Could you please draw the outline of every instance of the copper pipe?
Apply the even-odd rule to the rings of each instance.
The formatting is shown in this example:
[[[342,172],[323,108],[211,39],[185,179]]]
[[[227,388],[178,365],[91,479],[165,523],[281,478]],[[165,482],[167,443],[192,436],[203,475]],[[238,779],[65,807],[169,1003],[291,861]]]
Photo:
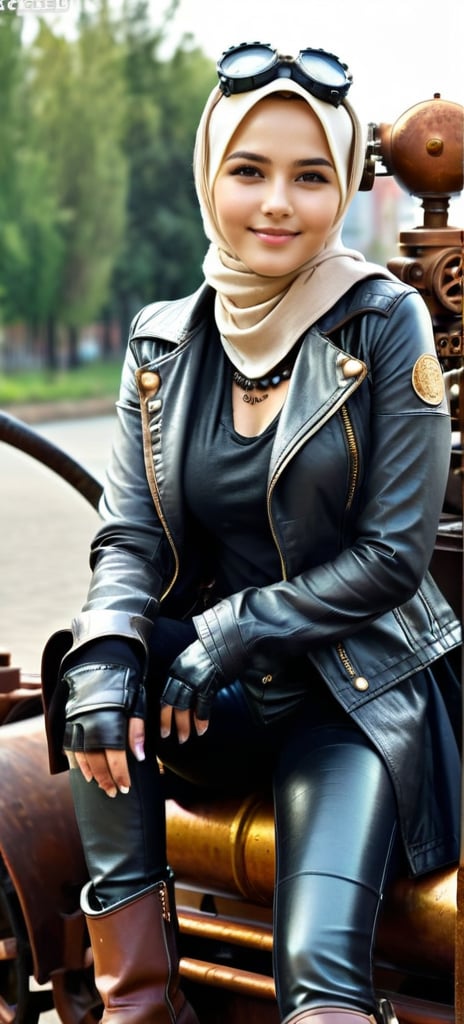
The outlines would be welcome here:
[[[189,958],[182,958],[180,962],[180,973],[182,977],[199,984],[219,988],[224,988],[231,992],[237,992],[243,995],[248,995],[259,999],[275,1000],[275,988],[273,979],[265,977],[255,973],[236,968],[214,965],[210,963]]]
[[[211,802],[206,805],[196,804],[193,813],[171,801],[167,801],[168,856],[179,882],[184,881],[196,888],[203,888],[208,892],[238,894],[249,900],[266,905],[271,902],[274,884],[274,828],[271,802],[258,793],[246,799]]]
[[[271,928],[255,924],[251,925],[216,916],[202,915],[198,913],[181,910],[178,915],[180,929],[182,934],[210,940],[214,940],[272,953],[273,940]]]
[[[252,904],[271,907],[273,898],[275,846],[272,801],[258,793],[254,798],[197,805],[192,813],[169,800],[167,805],[168,856],[178,883],[198,892],[243,898]],[[419,879],[400,879],[387,894],[378,932],[377,952],[401,965],[448,972],[453,970],[454,931],[456,912],[456,868],[452,867]],[[188,922],[188,930],[195,928],[192,916]],[[237,925],[227,923],[232,934]],[[199,911],[197,921],[202,921],[204,916]],[[259,941],[257,930],[253,941]]]

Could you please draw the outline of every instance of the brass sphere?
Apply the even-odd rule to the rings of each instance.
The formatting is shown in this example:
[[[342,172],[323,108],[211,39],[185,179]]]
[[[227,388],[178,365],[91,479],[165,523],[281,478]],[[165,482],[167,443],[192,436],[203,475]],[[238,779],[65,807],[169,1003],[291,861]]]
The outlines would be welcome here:
[[[454,102],[441,99],[437,93],[433,99],[421,102],[405,111],[393,125],[379,125],[383,158],[388,169],[408,192],[421,197],[459,194],[464,188],[464,107]]]

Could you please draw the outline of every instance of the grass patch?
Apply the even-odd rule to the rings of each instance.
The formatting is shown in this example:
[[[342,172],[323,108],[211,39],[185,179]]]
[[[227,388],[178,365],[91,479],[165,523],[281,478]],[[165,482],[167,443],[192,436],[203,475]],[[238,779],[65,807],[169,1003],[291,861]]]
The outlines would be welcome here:
[[[7,406],[21,403],[35,403],[107,397],[116,398],[118,393],[121,373],[121,361],[87,363],[71,370],[43,371],[15,371],[8,374],[2,373],[0,377],[0,406]]]

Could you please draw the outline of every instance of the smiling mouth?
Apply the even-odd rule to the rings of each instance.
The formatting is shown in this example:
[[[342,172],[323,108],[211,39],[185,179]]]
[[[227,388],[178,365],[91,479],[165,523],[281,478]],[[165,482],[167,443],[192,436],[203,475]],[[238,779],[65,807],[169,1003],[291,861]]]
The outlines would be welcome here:
[[[290,231],[285,229],[273,228],[269,228],[252,228],[251,230],[253,234],[261,239],[268,241],[275,244],[297,237],[300,233],[297,231]]]

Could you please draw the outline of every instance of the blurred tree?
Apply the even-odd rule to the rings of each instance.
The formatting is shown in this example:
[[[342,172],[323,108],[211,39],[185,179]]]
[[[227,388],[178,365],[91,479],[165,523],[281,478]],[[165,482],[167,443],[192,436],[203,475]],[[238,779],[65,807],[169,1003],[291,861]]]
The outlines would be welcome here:
[[[77,38],[71,41],[56,36],[43,20],[32,50],[35,128],[34,136],[38,152],[46,152],[53,168],[53,177],[62,217],[63,259],[59,276],[59,288],[55,312],[58,321],[69,328],[69,363],[76,364],[78,329],[91,322],[100,312],[107,299],[113,264],[124,232],[126,195],[126,161],[121,147],[125,98],[122,48],[115,38],[106,3],[101,2],[96,18],[81,17]]]
[[[47,154],[22,145],[18,153],[17,184],[18,211],[16,226],[20,234],[23,257],[21,271],[9,287],[10,302],[14,304],[16,318],[29,325],[30,343],[32,349],[36,339],[44,332],[46,344],[46,361],[49,368],[54,368],[57,364],[55,312],[59,296],[60,273],[64,256],[64,246],[63,229],[67,214],[59,207],[59,198],[53,186],[53,178]]]
[[[19,220],[19,196],[18,179],[19,153],[22,136],[21,84],[23,80],[23,57],[21,45],[21,23],[14,12],[4,11],[0,20],[0,65],[2,72],[2,82],[0,92],[0,123],[2,127],[2,142],[0,149],[0,302],[1,321],[5,322],[18,317],[21,293],[21,279],[27,263],[27,251]]]
[[[2,146],[0,152],[0,302],[1,318],[4,322],[23,321],[30,327],[30,347],[33,347],[39,328],[47,323],[56,301],[56,280],[63,253],[60,229],[61,216],[46,153],[36,150],[31,132],[32,127],[30,97],[26,58],[21,45],[21,20],[13,13],[5,12],[0,21],[0,65],[2,69],[2,88],[0,92],[0,118],[2,126]],[[48,362],[54,363],[54,349],[51,345]]]
[[[202,107],[215,78],[212,62],[184,35],[172,56],[165,55],[169,24],[180,1],[172,0],[155,28],[150,4],[142,0],[124,0],[117,17],[107,0],[80,0],[75,36],[57,36],[48,18],[40,19],[37,35],[27,46],[21,44],[22,20],[13,12],[4,12],[0,20],[0,41],[2,146],[0,150],[0,320],[7,324],[19,319],[30,325],[31,336],[47,334],[47,364],[53,368],[57,360],[55,341],[57,325],[69,328],[71,365],[77,361],[77,331],[98,317],[120,316],[125,336],[130,317],[140,305],[157,297],[172,298],[196,287],[201,277],[201,264],[206,245],[193,186],[192,157],[195,132]]]
[[[113,276],[114,308],[119,311],[124,336],[131,317],[141,305],[156,298],[170,299],[197,287],[201,277],[201,264],[206,245],[193,185],[192,156],[196,128],[205,99],[215,80],[214,66],[201,50],[193,47],[191,37],[183,36],[170,60],[162,53],[170,20],[179,4],[175,0],[166,11],[164,22],[153,28],[149,4],[139,0],[125,0],[123,29],[126,47],[127,115],[125,135],[125,148],[129,164],[128,221],[123,247]]]

